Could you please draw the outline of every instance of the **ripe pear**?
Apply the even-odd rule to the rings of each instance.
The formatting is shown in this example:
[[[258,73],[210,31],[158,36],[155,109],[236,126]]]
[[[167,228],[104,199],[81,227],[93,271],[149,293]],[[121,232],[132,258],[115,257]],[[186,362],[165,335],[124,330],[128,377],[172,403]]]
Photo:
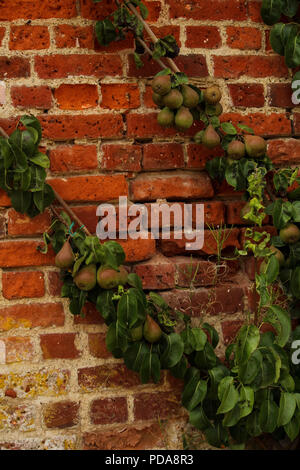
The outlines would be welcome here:
[[[158,342],[162,335],[162,331],[159,325],[153,320],[151,316],[147,315],[146,320],[144,324],[143,331],[144,338],[149,342],[151,343]]]
[[[69,241],[66,241],[59,252],[57,254],[55,258],[55,265],[58,267],[63,269],[70,268],[73,264],[75,260],[75,257]]]
[[[84,291],[89,291],[93,289],[95,287],[96,283],[96,266],[95,264],[91,264],[84,267],[76,274],[74,278],[74,282],[78,288]]]
[[[164,107],[163,97],[160,95],[156,93],[153,93],[152,98],[153,102],[158,106],[160,107]]]
[[[203,92],[204,94],[204,98],[205,102],[212,105],[216,105],[220,100],[222,96],[220,88],[216,85],[214,85],[209,87]]]
[[[210,124],[209,124],[204,132],[202,139],[202,144],[209,148],[213,148],[220,144],[220,138],[218,134],[215,130],[213,126]]]
[[[175,124],[178,129],[184,130],[188,129],[192,126],[193,122],[194,121],[193,116],[189,110],[189,109],[182,106],[177,112],[175,118]]]
[[[274,254],[278,261],[280,266],[283,266],[285,263],[285,258],[282,252],[278,248],[271,244],[270,249]]]
[[[152,90],[156,93],[160,95],[166,95],[171,89],[171,79],[170,75],[165,75],[163,76],[158,76],[153,79],[152,84]]]
[[[183,85],[181,91],[183,98],[183,106],[189,108],[193,108],[197,106],[199,102],[199,96],[197,92],[192,88],[186,85]]]
[[[118,270],[105,266],[103,266],[98,269],[97,275],[97,279],[98,285],[104,289],[111,289],[116,287],[119,285],[126,285],[128,277],[128,273],[124,266],[120,266]]]
[[[131,329],[130,332],[131,337],[132,341],[140,341],[142,339],[143,335],[143,325],[141,325],[139,326]]]
[[[227,153],[229,158],[234,160],[238,160],[244,157],[245,155],[245,145],[243,142],[236,140],[234,140],[230,142],[227,149]]]
[[[167,94],[163,97],[163,101],[165,106],[166,106],[170,109],[176,109],[180,108],[183,102],[183,96],[177,88],[173,89]]]
[[[165,107],[158,113],[157,120],[160,126],[161,125],[163,127],[170,127],[174,125],[175,119],[174,113],[167,107]]]
[[[261,137],[259,136],[249,135],[245,135],[244,138],[246,152],[249,157],[254,158],[259,158],[264,156],[266,152],[267,144],[265,140]]]
[[[287,226],[280,230],[279,235],[280,239],[285,243],[289,244],[293,244],[299,241],[300,239],[300,231],[298,227],[294,224],[291,223],[287,225]]]

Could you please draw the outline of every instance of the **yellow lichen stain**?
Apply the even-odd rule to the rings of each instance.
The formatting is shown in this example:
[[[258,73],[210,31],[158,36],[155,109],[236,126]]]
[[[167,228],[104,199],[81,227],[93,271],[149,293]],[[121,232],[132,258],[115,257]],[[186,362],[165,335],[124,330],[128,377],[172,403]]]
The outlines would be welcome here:
[[[75,442],[70,440],[65,440],[64,443],[64,449],[67,450],[75,450],[76,448]]]
[[[68,376],[59,371],[54,370],[50,371],[43,371],[28,373],[23,375],[19,375],[12,373],[5,375],[0,375],[0,389],[13,388],[19,390],[18,396],[22,396],[20,394],[21,391],[23,397],[33,397],[39,395],[60,395],[66,393],[66,385],[68,380]]]
[[[22,327],[27,328],[31,328],[32,324],[28,319],[24,319],[20,318],[16,320],[15,318],[7,317],[6,318],[0,317],[0,330],[5,331],[7,331],[14,328],[20,328]]]

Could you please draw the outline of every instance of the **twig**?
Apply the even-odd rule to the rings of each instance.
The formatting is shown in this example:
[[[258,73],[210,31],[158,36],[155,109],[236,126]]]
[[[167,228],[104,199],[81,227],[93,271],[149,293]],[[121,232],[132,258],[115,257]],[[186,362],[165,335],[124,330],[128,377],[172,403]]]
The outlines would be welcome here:
[[[149,54],[153,57],[153,53],[149,47],[147,45],[141,38],[138,37],[136,38],[139,42]],[[163,69],[167,69],[168,67],[159,59],[153,59],[156,60]]]

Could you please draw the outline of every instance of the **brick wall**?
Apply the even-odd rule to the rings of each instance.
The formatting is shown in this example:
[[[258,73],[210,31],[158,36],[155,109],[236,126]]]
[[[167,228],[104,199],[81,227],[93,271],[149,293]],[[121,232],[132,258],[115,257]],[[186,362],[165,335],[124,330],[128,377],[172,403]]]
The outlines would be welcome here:
[[[191,138],[198,126],[186,135],[158,127],[151,97],[150,79],[159,69],[155,63],[146,59],[144,68],[136,70],[131,53],[133,42],[130,38],[105,48],[96,43],[93,34],[94,19],[103,19],[114,8],[111,0],[94,5],[91,0],[0,0],[0,124],[8,133],[12,130],[18,115],[30,112],[39,117],[43,128],[43,143],[51,159],[50,182],[94,233],[97,221],[95,211],[99,202],[116,200],[120,195],[127,195],[131,201],[152,203],[159,199],[180,202],[205,202],[205,223],[236,225],[227,239],[226,247],[239,246],[243,239],[244,227],[239,215],[242,205],[239,194],[235,194],[225,185],[213,186],[204,170],[206,160],[223,152],[221,148],[210,151],[193,143]],[[5,194],[0,193],[0,234],[1,297],[0,314],[0,448],[27,449],[115,449],[180,448],[182,430],[186,419],[179,402],[181,384],[165,374],[158,385],[141,385],[137,376],[109,354],[105,347],[105,326],[92,306],[87,305],[85,318],[73,318],[60,294],[60,283],[51,252],[45,256],[36,251],[43,231],[49,226],[48,211],[32,220],[13,211]],[[269,155],[276,164],[300,163],[299,143],[292,135],[300,131],[300,113],[293,113],[288,73],[282,58],[272,52],[269,43],[269,30],[260,19],[260,1],[230,0],[148,0],[149,21],[158,35],[174,34],[181,44],[181,54],[175,63],[202,87],[217,81],[223,92],[224,118],[250,125],[259,134],[269,136]],[[192,265],[199,263],[192,298],[189,292],[188,272],[190,261],[182,240],[152,240],[122,241],[131,268],[141,276],[145,288],[161,291],[170,304],[182,308],[196,318],[202,315],[214,324],[225,344],[231,340],[239,327],[243,311],[255,303],[248,280],[253,278],[253,266],[250,260],[242,268],[237,261],[217,266],[212,257],[214,243],[213,235],[207,229],[204,248],[193,258]],[[158,417],[164,420],[163,430],[158,423]]]

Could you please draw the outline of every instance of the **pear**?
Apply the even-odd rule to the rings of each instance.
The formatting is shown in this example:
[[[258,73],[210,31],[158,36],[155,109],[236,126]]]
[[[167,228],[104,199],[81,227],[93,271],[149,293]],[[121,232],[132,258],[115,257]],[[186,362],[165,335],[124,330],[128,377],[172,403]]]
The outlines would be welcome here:
[[[163,127],[169,127],[173,126],[175,119],[174,113],[167,107],[165,107],[158,113],[157,120],[160,126],[161,125]]]
[[[236,140],[234,140],[230,142],[227,149],[227,153],[229,158],[234,160],[238,160],[244,157],[245,155],[245,145],[243,142]]]
[[[70,244],[69,241],[66,241],[59,252],[57,254],[55,258],[55,264],[57,267],[65,269],[66,268],[70,268],[73,264],[75,260],[75,257]]]
[[[162,331],[159,325],[154,321],[150,315],[147,315],[146,320],[144,324],[143,333],[144,337],[148,342],[153,343],[159,341],[162,335]]]
[[[212,125],[210,123],[205,130],[202,139],[202,144],[209,148],[213,148],[219,145],[220,143],[220,138],[219,136]]]
[[[140,325],[140,326],[133,328],[130,331],[130,333],[132,341],[140,341],[142,339],[143,335],[143,325]]]
[[[222,96],[221,91],[219,87],[215,85],[209,87],[203,92],[204,94],[204,98],[205,102],[212,105],[216,105],[220,100]]]
[[[300,231],[298,227],[294,224],[290,223],[287,226],[280,230],[279,235],[280,238],[284,243],[291,244],[298,242],[300,239]]]
[[[98,285],[104,289],[111,289],[116,287],[119,285],[126,285],[128,277],[128,273],[124,266],[120,266],[118,270],[105,266],[103,266],[98,269],[97,275],[97,279]]]
[[[254,158],[259,158],[264,156],[266,152],[267,144],[265,140],[262,137],[258,136],[250,135],[246,135],[244,138],[246,152],[249,157]]]
[[[178,129],[180,129],[184,130],[188,129],[192,126],[194,119],[193,121],[193,116],[189,110],[189,109],[182,106],[177,112],[175,118],[175,124]]]
[[[91,264],[84,267],[76,274],[74,278],[74,282],[79,289],[85,291],[89,291],[93,289],[95,287],[96,283],[96,266],[95,264]]]
[[[285,263],[285,258],[283,254],[278,248],[271,244],[270,249],[274,254],[278,261],[280,266],[283,266]]]
[[[166,95],[171,89],[171,79],[170,75],[165,75],[163,76],[158,76],[153,79],[152,84],[152,90],[156,93],[160,95]]]
[[[223,112],[223,106],[219,103],[218,102],[215,106],[215,115],[218,116],[222,114]]]
[[[193,108],[197,106],[199,102],[199,96],[197,92],[192,88],[186,85],[183,85],[181,91],[183,98],[183,106],[187,107],[188,108]]]
[[[163,99],[164,105],[168,107],[170,109],[176,109],[180,108],[183,102],[183,96],[178,89],[172,89],[169,93],[164,96]]]
[[[152,98],[153,102],[158,106],[160,107],[164,107],[163,97],[160,95],[156,93],[153,93]]]

